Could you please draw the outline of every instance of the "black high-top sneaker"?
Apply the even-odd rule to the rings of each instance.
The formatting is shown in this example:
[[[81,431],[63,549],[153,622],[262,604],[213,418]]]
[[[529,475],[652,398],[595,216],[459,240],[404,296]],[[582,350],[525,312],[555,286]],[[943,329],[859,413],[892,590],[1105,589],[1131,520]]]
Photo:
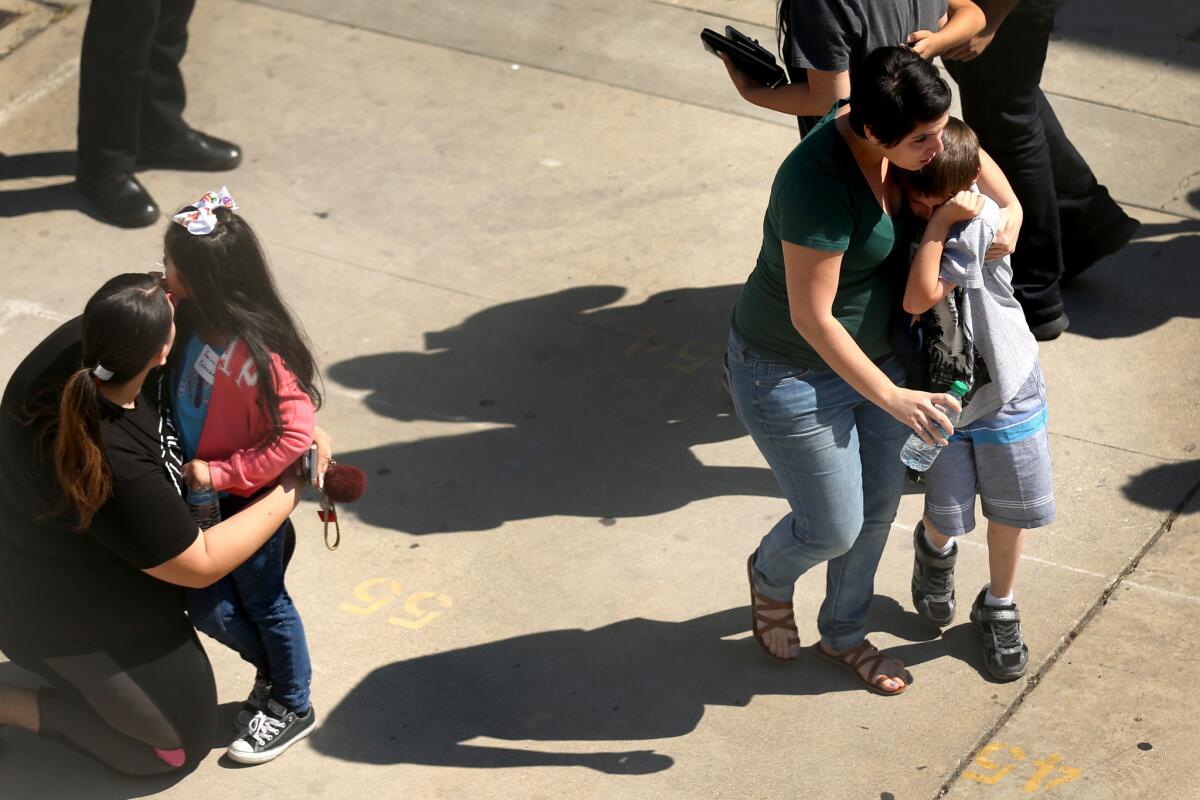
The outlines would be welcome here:
[[[911,588],[913,605],[920,616],[938,627],[944,627],[952,621],[955,613],[954,569],[957,556],[957,543],[947,555],[938,555],[925,540],[925,528],[922,520],[914,529],[914,561]]]

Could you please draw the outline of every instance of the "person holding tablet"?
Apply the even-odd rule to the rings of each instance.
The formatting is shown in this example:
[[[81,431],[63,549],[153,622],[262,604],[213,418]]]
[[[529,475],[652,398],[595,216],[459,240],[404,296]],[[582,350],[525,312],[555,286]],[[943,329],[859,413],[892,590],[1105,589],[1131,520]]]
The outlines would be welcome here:
[[[735,87],[744,99],[758,106],[798,117],[802,135],[808,132],[835,101],[850,97],[850,71],[877,47],[909,44],[913,50],[927,60],[967,42],[987,24],[982,11],[970,0],[918,0],[902,3],[874,0],[781,0],[778,11],[777,35],[790,82],[772,89],[753,81],[728,58],[722,56]]]

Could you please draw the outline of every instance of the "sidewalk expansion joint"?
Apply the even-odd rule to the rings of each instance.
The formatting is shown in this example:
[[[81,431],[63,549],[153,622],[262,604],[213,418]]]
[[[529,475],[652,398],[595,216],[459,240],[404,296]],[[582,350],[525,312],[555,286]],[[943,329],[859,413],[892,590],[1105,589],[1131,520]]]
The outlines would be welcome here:
[[[1051,430],[1048,435],[1120,452],[1152,459],[1166,463],[1184,463],[1192,459],[1166,457],[1156,454],[1132,449],[1124,447]]]
[[[1074,626],[1060,640],[1058,644],[1005,710],[962,759],[934,796],[933,800],[944,797],[951,789],[961,775],[973,762],[983,748],[995,737],[1067,651],[1073,642],[1099,613],[1113,594],[1137,568],[1143,558],[1172,527],[1174,523],[1200,490],[1199,481],[1185,495],[1150,538],[1142,545],[1125,566],[1107,585],[1097,599]]]
[[[78,4],[45,0],[0,0],[0,62],[65,18],[69,14],[77,8]]]
[[[1043,90],[1044,94],[1048,96],[1059,97],[1120,112],[1153,119],[1164,122],[1195,128],[1200,128],[1200,124],[1145,111],[1127,108],[1122,106],[1090,98],[1055,91]]]
[[[708,9],[700,8],[669,0],[645,0],[648,2],[665,7],[687,11],[706,16],[713,17],[726,21],[754,27],[765,27],[762,22],[744,18],[731,16],[713,11]]]
[[[1160,207],[1156,207],[1113,198],[1121,205],[1181,219],[1196,220],[1200,220],[1200,212],[1192,213],[1188,213],[1180,211],[1170,210]]]
[[[296,246],[287,242],[265,238],[261,240],[273,248],[281,248],[363,271],[376,275],[418,285],[489,304],[501,304],[511,302],[513,298],[494,297],[468,292],[458,288],[363,264],[344,258]],[[574,316],[546,315],[564,323],[616,335],[637,341],[644,333],[598,323],[586,315],[581,319]]]
[[[794,117],[782,116],[780,120],[766,119],[758,115],[693,101],[603,80],[541,64],[522,61],[518,58],[511,58],[406,36],[339,20],[328,19],[313,13],[278,7],[270,4],[244,0],[251,2],[268,11],[304,18],[335,26],[470,56],[502,64],[512,64],[516,63],[551,74],[570,78],[635,94],[669,101],[682,105],[700,108],[718,113],[791,129],[795,128]],[[718,19],[730,19],[714,14]]]

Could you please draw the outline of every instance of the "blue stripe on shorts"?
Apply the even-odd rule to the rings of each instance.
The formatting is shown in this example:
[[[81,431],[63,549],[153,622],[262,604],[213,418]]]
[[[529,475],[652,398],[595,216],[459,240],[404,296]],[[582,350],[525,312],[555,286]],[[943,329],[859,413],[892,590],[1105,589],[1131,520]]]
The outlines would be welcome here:
[[[979,421],[963,429],[956,431],[953,438],[969,439],[976,444],[987,444],[1008,445],[1030,437],[1046,427],[1048,420],[1048,410],[1044,406],[1032,416],[1016,422],[1008,419],[999,420],[992,418]],[[988,423],[998,423],[1003,423],[1005,427],[990,427]]]

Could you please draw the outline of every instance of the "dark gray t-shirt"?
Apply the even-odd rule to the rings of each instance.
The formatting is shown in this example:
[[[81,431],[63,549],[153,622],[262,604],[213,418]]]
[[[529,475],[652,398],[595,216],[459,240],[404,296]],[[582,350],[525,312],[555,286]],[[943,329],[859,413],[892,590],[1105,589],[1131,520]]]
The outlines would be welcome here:
[[[862,61],[872,50],[882,46],[894,46],[906,43],[909,35],[918,30],[938,31],[940,18],[947,12],[947,0],[791,0],[788,18],[791,33],[784,54],[792,81],[803,81],[805,69],[833,72],[847,71]]]

